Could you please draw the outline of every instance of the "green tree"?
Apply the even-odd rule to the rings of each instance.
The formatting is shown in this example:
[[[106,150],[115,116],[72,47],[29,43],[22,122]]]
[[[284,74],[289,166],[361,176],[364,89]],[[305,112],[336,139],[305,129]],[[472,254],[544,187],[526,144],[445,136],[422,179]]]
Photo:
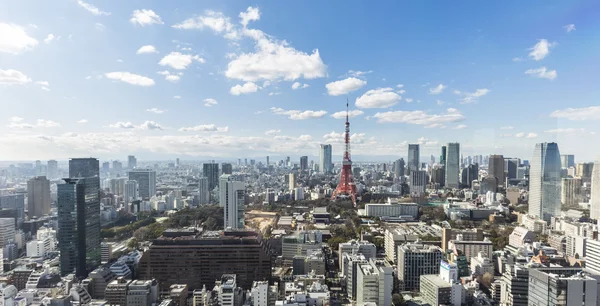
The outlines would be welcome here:
[[[392,295],[392,302],[394,306],[406,305],[406,303],[402,295],[397,293],[396,293]]]

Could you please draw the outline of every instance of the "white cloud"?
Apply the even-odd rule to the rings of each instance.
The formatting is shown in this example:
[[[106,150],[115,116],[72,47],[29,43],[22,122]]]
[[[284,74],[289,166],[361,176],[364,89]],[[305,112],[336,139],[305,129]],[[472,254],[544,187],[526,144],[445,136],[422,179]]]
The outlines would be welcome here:
[[[12,122],[21,122],[25,119],[17,116],[14,116],[10,118],[9,121]]]
[[[403,94],[407,91],[405,90],[401,89],[403,90],[397,90],[396,92],[399,94]]]
[[[157,114],[161,114],[165,112],[165,110],[163,110],[156,108],[149,108],[151,109],[146,109],[147,112],[151,112]]]
[[[169,66],[174,69],[181,70],[186,69],[194,60],[200,63],[204,63],[206,61],[197,55],[183,54],[179,52],[172,52],[162,58],[159,63],[162,66]]]
[[[9,69],[5,70],[0,69],[0,85],[21,85],[26,84],[31,82],[32,80],[23,73],[19,71],[13,69]]]
[[[175,74],[171,74],[169,71],[166,70],[157,72],[159,74],[163,76],[165,76],[165,80],[169,81],[174,83],[179,81],[182,74],[183,73]]]
[[[345,142],[345,133],[338,133],[334,131],[331,131],[333,132],[323,135],[323,139],[328,142],[332,143],[336,143],[340,144]],[[355,133],[351,135],[350,136],[350,140],[352,144],[360,144],[364,143],[365,138],[365,134],[363,133]]]
[[[281,92],[269,92],[269,94],[267,95],[272,96],[276,96],[281,94]]]
[[[349,69],[348,74],[355,77],[359,77],[364,75],[369,74],[373,72],[372,70],[366,71],[358,71],[350,70]]]
[[[537,61],[541,60],[547,56],[550,52],[550,48],[551,48],[556,44],[554,43],[550,43],[545,39],[540,39],[533,47],[528,50],[532,50],[531,51],[528,56]]]
[[[129,84],[146,87],[155,85],[155,81],[147,77],[135,74],[128,72],[110,72],[103,75],[109,79],[121,81]]]
[[[174,98],[172,99],[181,99],[181,96],[177,95],[172,97]]]
[[[83,124],[88,123],[88,120],[86,119],[82,119],[76,122],[79,123]]]
[[[563,27],[566,31],[568,33],[572,31],[575,31],[576,29],[575,25],[573,24],[569,24]]]
[[[394,92],[392,88],[378,88],[376,89],[370,90],[365,93],[360,97],[355,100],[355,105],[360,108],[388,108],[396,104],[401,100],[401,96]]]
[[[117,123],[109,125],[109,127],[114,128],[128,129],[132,129],[136,127],[130,122],[117,122]]]
[[[367,84],[367,82],[363,80],[354,77],[350,77],[343,80],[336,81],[326,84],[326,86],[329,95],[333,96],[344,95],[359,89]]]
[[[251,82],[246,82],[245,84],[241,85],[236,85],[232,87],[231,86],[230,93],[233,95],[240,96],[238,95],[257,92],[259,88],[255,83]]]
[[[82,1],[83,0],[77,0],[78,5],[82,7],[94,15],[98,16],[101,15],[109,15],[112,13],[101,11],[100,9],[93,5]]]
[[[217,105],[218,103],[215,99],[209,98],[203,100],[204,104],[204,106],[208,107],[212,107],[213,105]]]
[[[159,15],[158,15],[152,10],[147,9],[144,9],[140,10],[134,10],[131,17],[130,22],[136,25],[144,26],[154,24],[164,24]]]
[[[258,8],[248,7],[246,11],[247,12],[241,12],[239,15],[240,19],[241,19],[240,23],[245,27],[247,26],[249,22],[254,21],[256,21],[260,19],[260,12]]]
[[[271,110],[274,114],[280,115],[284,115],[289,116],[289,119],[296,120],[303,120],[310,119],[321,118],[327,114],[327,112],[323,110],[316,111],[310,110],[303,111],[297,110],[286,110],[279,108],[272,107]]]
[[[463,129],[467,128],[467,125],[461,124],[459,125],[458,125],[452,129]]]
[[[538,135],[535,133],[529,132],[531,133],[518,132],[520,133],[515,134],[514,136],[518,138],[523,138],[532,139],[537,137]]]
[[[36,126],[39,127],[57,127],[61,126],[60,124],[50,120],[38,119],[37,122]]]
[[[407,98],[404,100],[408,103],[414,102],[413,101],[413,99],[411,98]]]
[[[278,134],[281,133],[281,130],[277,129],[274,129],[266,131],[265,132],[264,134],[267,136],[273,136]]]
[[[600,120],[600,106],[590,106],[592,107],[576,108],[568,108],[560,110],[556,110],[552,112],[550,116],[556,118],[565,118],[569,120],[577,121],[592,120]]]
[[[44,43],[48,44],[52,42],[55,38],[56,37],[52,34],[48,34],[48,36],[44,39]]]
[[[478,98],[479,98],[486,95],[490,90],[486,88],[482,88],[480,89],[476,89],[476,91],[474,92],[463,92],[456,90],[454,92],[455,94],[463,96],[463,97],[460,102],[460,104],[466,104],[473,103],[477,102]]]
[[[162,130],[164,129],[163,126],[153,121],[146,121],[140,125],[140,128],[146,130]]]
[[[136,54],[141,54],[154,53],[158,53],[158,52],[154,46],[150,45],[146,45],[141,47],[137,50]]]
[[[229,18],[224,16],[222,13],[209,10],[207,10],[203,16],[199,16],[194,18],[190,18],[178,24],[172,25],[173,28],[189,30],[192,29],[201,29],[208,28],[218,33],[224,33],[227,38],[233,39],[237,39],[239,35],[237,33],[234,29],[234,27]]]
[[[0,22],[0,52],[2,52],[16,55],[21,53],[24,51],[30,50],[37,46],[38,42],[35,38],[30,37],[27,33],[24,28],[18,25],[5,23]]]
[[[345,119],[347,114],[346,111],[338,111],[330,116],[336,119]],[[348,114],[349,118],[353,118],[364,114],[364,112],[360,110],[350,110],[352,111],[348,111]]]
[[[565,134],[580,133],[586,132],[584,128],[558,128],[556,129],[546,130],[545,133]]]
[[[294,84],[293,82],[292,89],[294,90],[298,89],[302,89],[310,87],[310,85],[308,84],[303,84],[299,82],[295,82]]]
[[[192,127],[184,127],[179,129],[179,131],[184,132],[228,132],[228,126],[222,127],[218,127],[214,124],[208,124],[204,125],[200,125]]]
[[[551,80],[555,79],[557,77],[557,73],[556,70],[546,70],[548,69],[544,66],[536,69],[530,69],[526,71],[525,70],[525,74],[535,76],[533,77],[541,78],[545,78]]]
[[[512,126],[504,126],[499,128],[501,129],[499,130],[511,130],[515,128]]]
[[[520,57],[516,57],[511,60],[514,62],[520,62],[526,60]]]
[[[312,136],[308,135],[302,135],[298,137],[298,138],[299,141],[303,141],[308,142],[306,141],[311,141],[313,140]]]
[[[96,25],[95,26],[96,30],[101,31],[101,32],[105,30],[106,28],[107,27],[103,24],[98,22],[94,24]],[[69,39],[71,39],[71,34],[70,37]]]
[[[446,113],[440,114],[430,114],[424,111],[419,110],[413,111],[392,111],[381,113],[377,113],[372,117],[377,118],[377,122],[382,123],[405,123],[410,124],[423,125],[426,127],[439,127],[445,124],[463,121],[465,118],[457,109],[449,108]]]
[[[36,84],[43,86],[49,87],[50,86],[48,82],[46,81],[37,81]]]
[[[441,106],[445,104],[446,103],[442,100],[437,100],[436,102],[438,106]]]
[[[436,95],[442,93],[447,86],[443,85],[444,84],[440,84],[435,87],[429,89],[430,94]]]

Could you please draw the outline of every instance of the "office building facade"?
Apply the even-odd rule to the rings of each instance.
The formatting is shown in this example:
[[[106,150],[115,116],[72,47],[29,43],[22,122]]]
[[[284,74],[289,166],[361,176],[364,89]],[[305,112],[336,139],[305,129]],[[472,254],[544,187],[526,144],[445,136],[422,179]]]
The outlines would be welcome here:
[[[233,168],[231,163],[222,163],[222,174],[232,174]]]
[[[534,153],[531,161],[529,191],[529,214],[540,218],[544,220],[549,221],[551,217],[560,215],[561,183],[561,174],[560,153],[557,143],[539,143],[535,145]]]
[[[409,144],[408,151],[407,169],[409,173],[413,171],[416,171],[420,169],[420,149],[419,144]]]
[[[219,164],[217,163],[211,162],[213,163],[204,163],[203,166],[203,176],[207,178],[208,180],[208,185],[209,191],[215,190],[213,189],[218,186],[219,180]]]
[[[140,196],[139,195],[139,185],[137,181],[133,180],[126,180],[124,186],[124,201],[127,203],[134,200],[138,200]]]
[[[414,243],[412,244],[406,244],[398,246],[397,264],[398,278],[401,290],[406,291],[419,290],[420,286],[420,275],[437,274],[440,272],[440,262],[444,256],[441,248],[435,246],[427,245],[420,243]]]
[[[131,155],[129,155],[128,158],[128,169],[133,169],[137,168],[137,158],[135,156]]]
[[[245,225],[244,219],[245,197],[245,183],[243,182],[233,180],[232,176],[225,174],[221,176],[219,188],[220,196],[219,198],[220,206],[224,208],[224,229],[243,229]]]
[[[459,179],[460,163],[460,147],[459,143],[447,143],[447,149],[445,171],[445,186],[448,188],[459,188],[459,184],[460,178]]]
[[[308,156],[301,156],[300,159],[300,170],[303,171],[308,170]]]
[[[199,191],[199,203],[200,205],[209,204],[210,200],[210,190],[208,186],[208,178],[206,177],[201,177],[198,179]]]
[[[48,160],[47,163],[47,178],[50,180],[55,180],[59,178],[58,168],[58,164],[56,160]]]
[[[94,158],[73,158],[69,160],[69,178],[81,178],[99,176],[99,163],[98,159]]]
[[[329,144],[321,144],[320,147],[319,171],[328,174],[328,173],[332,173],[333,168],[332,157],[332,146]]]
[[[592,171],[591,180],[591,189],[590,210],[590,218],[596,220],[600,220],[600,157],[598,157],[594,164]]]
[[[37,217],[41,217],[50,214],[50,205],[51,201],[50,194],[50,181],[44,176],[39,176],[28,180],[27,184],[28,214],[29,218]]]
[[[582,186],[582,182],[580,178],[562,178],[561,183],[561,204],[564,206],[570,206],[570,207],[578,205],[583,199]],[[591,204],[590,207],[590,217],[592,213]],[[592,217],[594,219],[598,219],[596,218]]]
[[[575,167],[575,164],[574,155],[568,154],[562,154],[564,155],[560,155],[561,159],[561,164],[563,168],[566,168]]]
[[[488,177],[492,177],[496,178],[499,186],[505,186],[505,160],[503,155],[490,155],[488,161]]]
[[[145,200],[152,198],[156,193],[156,173],[154,170],[146,169],[135,169],[128,172],[128,179],[138,182],[139,197]]]

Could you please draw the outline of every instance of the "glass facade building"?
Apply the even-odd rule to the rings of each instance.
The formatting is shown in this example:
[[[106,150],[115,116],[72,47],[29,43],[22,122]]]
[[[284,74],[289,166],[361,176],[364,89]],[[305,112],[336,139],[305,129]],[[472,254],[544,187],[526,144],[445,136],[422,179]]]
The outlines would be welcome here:
[[[559,149],[557,143],[539,143],[535,145],[534,153],[531,161],[530,170],[529,203],[529,214],[540,218],[549,221],[552,216],[560,216],[561,201],[561,162]]]

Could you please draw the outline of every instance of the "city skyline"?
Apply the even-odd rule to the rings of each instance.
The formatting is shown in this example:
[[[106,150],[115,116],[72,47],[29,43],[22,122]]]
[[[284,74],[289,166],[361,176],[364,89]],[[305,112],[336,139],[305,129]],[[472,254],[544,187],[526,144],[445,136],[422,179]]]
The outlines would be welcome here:
[[[600,107],[594,98],[600,93],[587,73],[598,65],[593,59],[600,49],[600,43],[588,40],[596,31],[593,0],[575,3],[441,3],[434,9],[424,3],[380,2],[366,10],[359,5],[342,5],[338,2],[318,3],[318,7],[277,3],[180,3],[175,9],[157,0],[141,4],[89,1],[53,3],[0,3],[0,93],[5,97],[0,122],[0,160],[43,160],[87,156],[125,161],[130,153],[143,160],[163,160],[176,157],[186,160],[229,160],[239,157],[318,156],[319,144],[332,144],[333,163],[341,163],[345,98],[349,98],[354,160],[392,160],[407,156],[408,143],[421,143],[420,156],[439,155],[442,144],[459,142],[463,156],[498,154],[529,159],[536,142],[558,142],[563,153],[574,154],[577,162],[594,160],[600,148],[596,128],[600,115]],[[47,11],[60,13],[46,16]]]

